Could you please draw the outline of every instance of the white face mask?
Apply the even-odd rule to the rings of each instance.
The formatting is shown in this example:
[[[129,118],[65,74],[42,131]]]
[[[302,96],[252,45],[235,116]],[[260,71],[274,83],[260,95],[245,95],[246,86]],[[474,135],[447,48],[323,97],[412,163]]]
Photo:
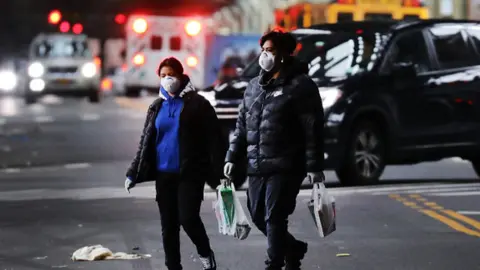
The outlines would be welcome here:
[[[275,59],[274,55],[270,52],[269,52],[263,51],[265,52],[262,52],[259,58],[259,64],[262,69],[268,72],[272,70],[275,65]]]
[[[172,94],[177,92],[179,90],[181,82],[177,78],[170,76],[166,76],[162,78],[161,79],[161,85],[167,92],[172,93]]]

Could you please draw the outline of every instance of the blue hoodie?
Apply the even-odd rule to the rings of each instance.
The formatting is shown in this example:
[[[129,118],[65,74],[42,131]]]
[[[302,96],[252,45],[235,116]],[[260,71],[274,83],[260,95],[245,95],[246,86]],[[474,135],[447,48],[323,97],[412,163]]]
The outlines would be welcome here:
[[[155,125],[157,133],[156,143],[157,165],[157,170],[162,172],[179,173],[180,171],[179,135],[180,119],[180,115],[184,105],[183,99],[177,95],[173,97],[168,94],[166,90],[161,87],[160,90],[165,99],[158,113],[155,121]]]

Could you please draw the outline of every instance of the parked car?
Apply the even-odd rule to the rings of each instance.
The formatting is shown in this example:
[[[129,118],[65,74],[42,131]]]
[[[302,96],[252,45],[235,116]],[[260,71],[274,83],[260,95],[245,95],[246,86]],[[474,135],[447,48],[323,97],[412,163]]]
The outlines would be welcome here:
[[[349,185],[372,184],[378,182],[386,165],[403,164],[414,164],[427,161],[435,161],[451,157],[460,157],[471,162],[476,173],[480,176],[480,22],[461,20],[437,20],[401,22],[354,22],[319,25],[306,29],[299,29],[292,32],[300,43],[296,56],[309,65],[309,74],[318,85],[325,112],[325,151],[326,169],[334,169],[342,184]],[[240,77],[216,88],[202,92],[216,108],[219,117],[225,114],[225,103],[231,103],[229,110],[237,109],[245,88],[249,80],[259,73],[258,63],[254,60]],[[237,185],[242,185],[244,178],[237,178]]]

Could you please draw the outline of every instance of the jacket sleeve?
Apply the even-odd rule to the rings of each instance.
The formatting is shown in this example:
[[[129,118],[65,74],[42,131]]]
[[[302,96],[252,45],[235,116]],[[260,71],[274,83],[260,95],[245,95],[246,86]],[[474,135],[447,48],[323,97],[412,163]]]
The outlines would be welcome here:
[[[232,138],[229,143],[229,148],[226,155],[225,164],[229,162],[234,164],[241,161],[242,157],[246,155],[247,146],[246,137],[247,136],[246,131],[246,116],[247,110],[245,105],[245,101],[247,93],[249,86],[245,92],[244,97],[239,109],[239,112],[236,123],[236,127]]]
[[[299,82],[297,95],[295,101],[295,107],[300,120],[305,138],[305,150],[306,166],[307,172],[320,172],[324,170],[324,110],[318,88],[314,82],[309,77],[303,77]]]
[[[126,177],[130,179],[131,181],[136,182],[137,179],[135,179],[137,174],[142,152],[144,145],[144,141],[146,134],[146,129],[150,120],[151,108],[152,107],[150,107],[147,113],[141,137],[138,145],[138,149],[135,155],[131,164],[127,170]]]
[[[205,127],[207,134],[207,141],[215,177],[221,177],[221,171],[223,160],[223,155],[222,148],[224,142],[224,138],[222,138],[222,132],[220,122],[212,105],[205,99],[203,104],[205,115]]]

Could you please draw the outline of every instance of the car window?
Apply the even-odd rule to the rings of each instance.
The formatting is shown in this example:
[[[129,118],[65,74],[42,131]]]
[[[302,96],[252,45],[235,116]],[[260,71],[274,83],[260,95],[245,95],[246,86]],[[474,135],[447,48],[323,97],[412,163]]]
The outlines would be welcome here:
[[[252,60],[243,71],[241,75],[242,77],[247,78],[253,78],[259,75],[261,70],[261,68],[258,62],[258,56],[253,60]]]
[[[418,73],[428,72],[432,70],[432,66],[430,61],[427,47],[423,33],[420,31],[416,31],[403,34],[392,44],[391,49],[387,58],[386,59],[385,71],[389,73],[395,65],[403,63],[405,64],[408,63],[414,64]]]
[[[474,27],[470,27],[466,30],[469,35],[473,43],[476,48],[478,53],[480,53],[480,26],[472,26]],[[477,62],[479,62],[480,62],[479,56],[480,54],[477,54]]]
[[[301,45],[297,52],[296,56],[301,60],[309,64],[309,75],[315,78],[324,78],[343,77],[352,75],[371,70],[376,62],[380,53],[383,49],[384,41],[386,37],[380,33],[365,33],[359,31],[356,33],[336,33],[328,35],[321,34],[317,35],[313,35],[299,41]]]
[[[91,57],[92,55],[89,49],[86,41],[76,41],[69,39],[54,39],[50,40],[46,40],[38,43],[34,45],[34,55],[37,57],[46,58],[67,57]]]
[[[468,44],[466,36],[462,30],[463,26],[447,25],[442,26],[437,26],[430,28],[428,32],[432,38],[439,63],[441,69],[446,69],[459,68],[474,65],[476,65],[475,53],[472,47]]]

